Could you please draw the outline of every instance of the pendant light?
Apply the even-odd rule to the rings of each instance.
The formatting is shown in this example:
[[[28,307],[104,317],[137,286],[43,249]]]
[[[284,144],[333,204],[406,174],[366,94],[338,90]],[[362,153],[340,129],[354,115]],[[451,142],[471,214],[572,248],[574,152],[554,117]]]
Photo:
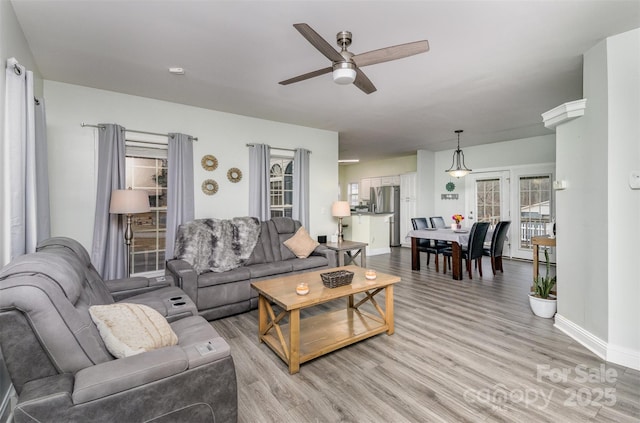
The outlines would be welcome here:
[[[460,148],[460,134],[464,130],[457,130],[453,131],[457,134],[458,139],[458,143],[457,150],[454,152],[453,157],[452,165],[448,170],[444,171],[448,173],[452,176],[458,178],[463,177],[470,173],[473,170],[467,168],[464,161],[464,154]]]

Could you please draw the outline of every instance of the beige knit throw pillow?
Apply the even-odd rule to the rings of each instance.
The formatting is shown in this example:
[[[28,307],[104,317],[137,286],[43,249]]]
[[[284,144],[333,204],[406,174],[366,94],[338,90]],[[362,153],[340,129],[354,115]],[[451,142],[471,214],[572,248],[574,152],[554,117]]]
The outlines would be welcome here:
[[[89,312],[101,335],[106,347],[113,356],[120,358],[138,354],[162,347],[177,345],[178,338],[165,318],[155,310],[145,305],[128,303],[116,303],[118,304],[90,306]]]

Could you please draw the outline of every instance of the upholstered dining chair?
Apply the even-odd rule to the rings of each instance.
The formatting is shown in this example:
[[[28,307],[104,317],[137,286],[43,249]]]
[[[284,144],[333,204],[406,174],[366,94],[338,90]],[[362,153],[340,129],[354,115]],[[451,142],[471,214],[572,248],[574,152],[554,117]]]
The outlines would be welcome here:
[[[492,235],[492,239],[489,248],[483,248],[483,255],[491,257],[491,264],[494,277],[497,269],[503,272],[502,260],[503,248],[510,225],[511,221],[499,221],[497,224]]]
[[[447,226],[442,216],[433,216],[429,218],[432,228],[441,229],[446,229]],[[447,248],[451,246],[450,242],[437,240],[439,241],[434,241],[434,248],[437,248],[440,252]],[[443,267],[443,273],[446,273],[446,262],[447,258],[443,256],[443,260],[445,263]],[[437,271],[437,265],[436,268]]]
[[[427,239],[418,238],[417,240],[418,252],[427,252],[427,267],[429,266],[430,260],[430,255],[433,254],[435,255],[436,272],[439,272],[439,263],[438,254],[441,254],[446,247],[446,245],[438,245],[436,241]],[[426,229],[429,227],[426,218],[411,218],[411,222],[414,230]]]
[[[429,218],[431,225],[431,227],[439,229],[443,229],[448,227],[447,226],[442,216],[433,216]]]
[[[472,279],[472,269],[471,262],[475,260],[480,275],[482,278],[482,261],[484,246],[484,242],[489,226],[489,222],[475,222],[470,231],[468,243],[466,246],[461,246],[462,252],[462,256],[465,260],[466,266],[470,279]],[[446,270],[446,264],[452,255],[452,249],[447,247],[442,253],[445,258],[445,272]]]

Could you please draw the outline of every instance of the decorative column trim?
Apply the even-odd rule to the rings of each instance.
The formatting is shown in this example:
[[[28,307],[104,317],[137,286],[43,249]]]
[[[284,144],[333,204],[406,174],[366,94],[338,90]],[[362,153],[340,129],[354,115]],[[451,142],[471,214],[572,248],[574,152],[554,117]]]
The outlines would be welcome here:
[[[560,124],[564,123],[584,115],[587,99],[582,99],[565,103],[541,114],[545,127],[549,129],[553,129]]]

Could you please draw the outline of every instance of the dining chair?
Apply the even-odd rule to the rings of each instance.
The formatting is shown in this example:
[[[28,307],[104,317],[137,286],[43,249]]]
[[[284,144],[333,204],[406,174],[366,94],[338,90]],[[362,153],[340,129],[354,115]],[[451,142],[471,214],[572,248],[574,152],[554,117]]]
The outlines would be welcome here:
[[[482,261],[484,246],[484,241],[489,228],[489,222],[475,222],[470,231],[468,242],[467,246],[461,246],[462,253],[470,279],[472,279],[472,269],[471,262],[475,260],[480,275],[482,278]],[[452,255],[452,248],[446,248],[442,253],[445,258],[445,262],[444,266],[446,272],[446,264]]]
[[[418,251],[425,252],[427,253],[427,267],[429,266],[430,260],[430,255],[433,254],[435,255],[436,272],[439,272],[439,263],[438,254],[441,254],[446,247],[446,245],[439,245],[433,240],[418,238],[417,241]],[[426,229],[429,227],[426,218],[411,218],[411,222],[414,230]]]
[[[442,216],[434,216],[429,218],[432,227],[435,228],[439,229],[443,229],[447,228],[447,226]]]
[[[432,228],[441,229],[447,229],[448,227],[445,222],[443,216],[433,216],[429,218]],[[442,251],[447,248],[451,247],[451,243],[446,241],[442,241],[438,240],[440,241],[435,241],[435,247]],[[447,258],[443,256],[443,260],[445,263],[443,267],[443,273],[446,273],[446,262]]]
[[[497,224],[492,235],[490,246],[487,248],[483,248],[483,255],[491,257],[491,264],[494,277],[497,269],[503,272],[502,260],[503,248],[510,225],[511,221],[499,221]]]

